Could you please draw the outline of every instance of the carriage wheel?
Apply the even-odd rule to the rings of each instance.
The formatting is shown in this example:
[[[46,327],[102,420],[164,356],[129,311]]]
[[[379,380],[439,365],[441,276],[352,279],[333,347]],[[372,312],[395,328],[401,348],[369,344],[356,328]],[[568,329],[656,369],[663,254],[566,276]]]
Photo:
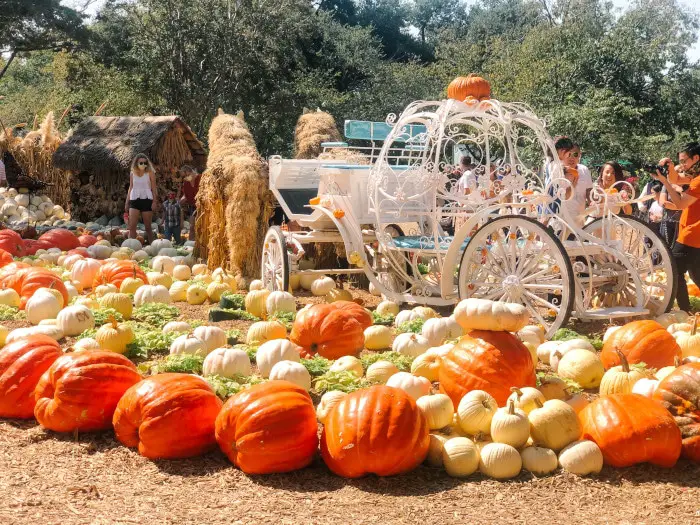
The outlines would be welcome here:
[[[486,223],[471,238],[462,255],[458,276],[459,299],[473,297],[521,304],[526,307],[535,321],[543,326],[547,336],[550,337],[567,322],[574,304],[574,277],[571,264],[562,244],[551,231],[535,220],[521,216],[503,216]]]
[[[262,255],[261,268],[261,278],[265,288],[271,291],[288,291],[289,287],[289,261],[286,240],[284,234],[279,226],[271,226],[265,235]]]
[[[627,216],[621,217],[614,216],[610,218],[599,218],[584,227],[584,231],[595,237],[603,239],[603,235],[607,236],[606,242],[615,241],[621,242],[620,251],[628,256],[644,286],[645,308],[649,309],[652,315],[658,315],[671,310],[675,299],[677,284],[675,277],[677,270],[670,249],[657,233],[652,230],[647,224],[635,218]],[[628,287],[634,288],[633,280],[629,279]],[[634,295],[634,289],[627,290],[629,296]],[[602,255],[603,259],[611,255]]]

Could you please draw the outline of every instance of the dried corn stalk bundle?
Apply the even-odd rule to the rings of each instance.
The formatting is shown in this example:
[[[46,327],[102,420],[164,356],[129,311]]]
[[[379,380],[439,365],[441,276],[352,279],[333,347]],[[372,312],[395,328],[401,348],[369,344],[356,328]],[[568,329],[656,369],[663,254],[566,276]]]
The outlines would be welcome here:
[[[242,113],[235,116],[221,113],[213,120],[209,133],[210,152],[206,171],[202,174],[197,200],[197,211],[196,232],[198,256],[207,259],[210,268],[225,267],[237,274],[248,276],[259,275],[262,243],[273,208],[272,197],[268,187],[268,176],[265,164],[259,155]]]

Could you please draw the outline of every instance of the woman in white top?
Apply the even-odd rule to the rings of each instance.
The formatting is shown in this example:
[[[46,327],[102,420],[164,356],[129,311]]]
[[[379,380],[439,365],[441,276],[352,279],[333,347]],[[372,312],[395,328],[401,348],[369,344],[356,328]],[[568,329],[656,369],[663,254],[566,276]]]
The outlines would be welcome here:
[[[136,238],[136,231],[140,214],[144,224],[149,245],[153,240],[154,236],[152,228],[152,220],[153,212],[157,205],[157,188],[155,178],[155,168],[145,154],[139,154],[132,160],[130,175],[130,181],[125,206],[125,211],[128,215],[129,237]]]

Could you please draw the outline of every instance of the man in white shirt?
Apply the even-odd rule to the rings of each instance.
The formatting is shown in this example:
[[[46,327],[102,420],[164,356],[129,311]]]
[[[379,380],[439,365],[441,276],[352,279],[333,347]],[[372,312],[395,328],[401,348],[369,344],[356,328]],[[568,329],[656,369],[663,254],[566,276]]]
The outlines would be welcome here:
[[[470,157],[463,156],[460,160],[460,169],[462,170],[462,174],[457,182],[457,195],[462,196],[466,195],[475,190],[478,186],[477,177],[473,170],[473,164]]]
[[[583,227],[585,220],[584,214],[590,193],[593,187],[593,183],[590,171],[587,167],[579,163],[581,152],[580,146],[572,141],[569,137],[557,137],[555,140],[555,148],[562,166],[575,169],[578,173],[578,178],[575,185],[574,193],[571,198],[565,200],[561,205],[575,221],[577,226]],[[552,178],[563,178],[563,174],[556,175],[552,173],[555,169],[553,163],[549,162],[545,168],[545,183],[548,184]]]

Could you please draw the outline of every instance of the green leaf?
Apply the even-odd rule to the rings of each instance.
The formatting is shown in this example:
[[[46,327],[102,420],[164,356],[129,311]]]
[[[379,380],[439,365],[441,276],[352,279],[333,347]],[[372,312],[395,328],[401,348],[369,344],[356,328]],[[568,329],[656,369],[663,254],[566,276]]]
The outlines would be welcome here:
[[[418,318],[413,320],[405,322],[400,324],[396,329],[397,334],[410,332],[420,334],[422,330],[423,325],[425,322],[422,318]]]
[[[319,356],[315,356],[309,359],[301,359],[300,361],[302,365],[306,367],[312,377],[317,377],[323,375],[328,372],[331,365],[331,361]]]
[[[153,374],[166,373],[184,373],[201,374],[204,358],[205,357],[186,354],[177,354],[175,355],[169,355],[154,364],[151,369]]]
[[[148,303],[135,307],[132,314],[132,320],[147,324],[159,330],[167,323],[179,317],[180,313],[179,309],[175,306],[161,303]]]
[[[102,307],[92,311],[95,319],[95,326],[101,326],[107,323],[110,317],[114,317],[118,322],[122,322],[124,319],[121,313],[116,310],[112,308],[102,308]]]
[[[320,394],[324,393],[328,391],[337,390],[349,393],[365,387],[370,386],[366,379],[357,377],[354,373],[347,371],[330,371],[317,378],[314,382],[314,389]]]
[[[269,320],[274,320],[278,321],[286,327],[288,331],[291,331],[292,327],[294,321],[296,316],[296,312],[276,312],[269,316]]]
[[[25,312],[13,307],[6,305],[0,305],[0,321],[14,321],[27,319],[26,318]]]
[[[371,312],[374,324],[376,325],[393,326],[396,317],[392,314],[380,315],[376,310]]]
[[[392,362],[400,371],[410,371],[412,362],[415,359],[395,351],[387,351],[385,352],[373,353],[362,355],[360,359],[365,370],[371,365],[381,360]]]
[[[566,341],[576,339],[586,339],[586,337],[580,334],[573,330],[566,328],[559,328],[555,333],[551,340],[556,341]]]
[[[211,375],[209,376],[205,376],[205,379],[216,393],[220,397],[224,400],[253,385],[265,382],[265,380],[258,376],[251,376],[245,377],[241,376],[237,376],[233,378],[228,378],[216,375]]]

